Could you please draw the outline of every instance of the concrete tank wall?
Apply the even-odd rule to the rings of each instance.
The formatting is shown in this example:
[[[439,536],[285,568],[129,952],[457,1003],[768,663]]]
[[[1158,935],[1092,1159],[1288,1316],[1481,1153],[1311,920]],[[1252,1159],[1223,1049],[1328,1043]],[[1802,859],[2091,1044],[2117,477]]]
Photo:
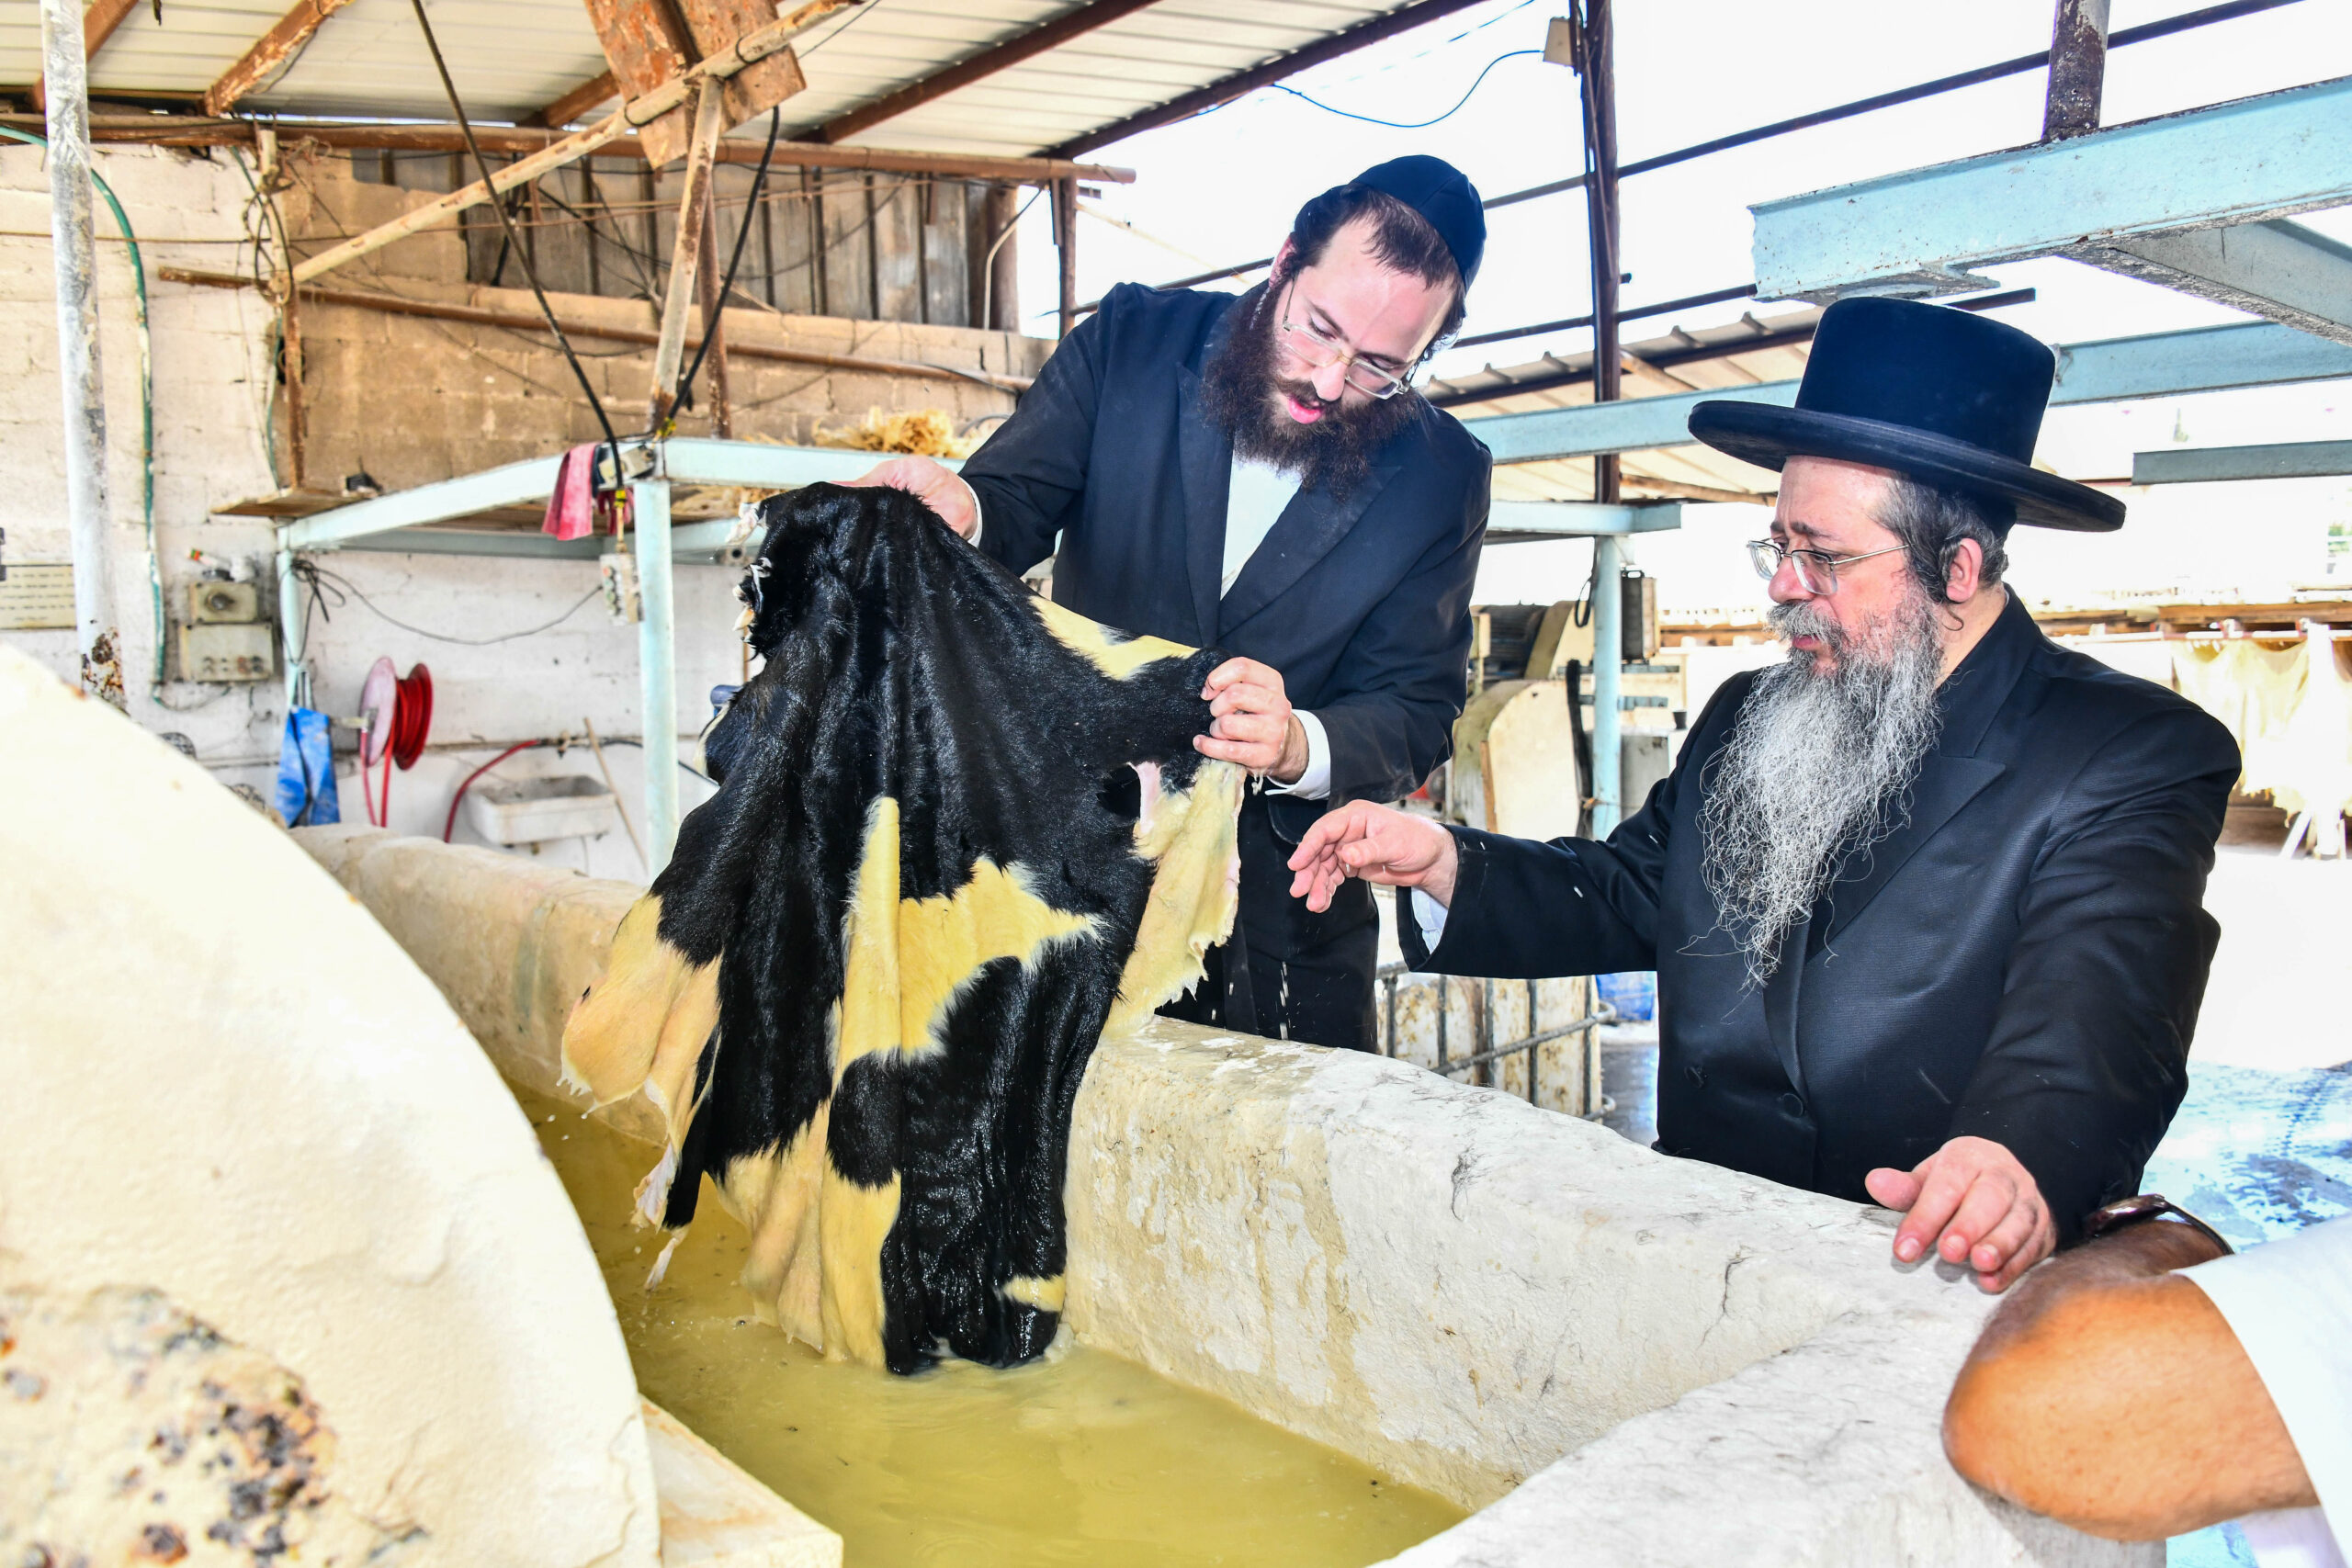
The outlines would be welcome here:
[[[1989,1304],[1966,1280],[1891,1264],[1888,1214],[1647,1151],[1590,1124],[1390,1060],[1223,1034],[1158,1020],[1136,1036],[1099,1047],[1077,1105],[1067,1191],[1071,1241],[1069,1323],[1076,1335],[1482,1511],[1396,1561],[1412,1564],[1952,1563],[2157,1564],[2163,1548],[2109,1544],[2022,1515],[1972,1490],[1944,1462],[1937,1430],[1943,1394]],[[298,836],[417,959],[511,1079],[552,1093],[556,1040],[635,888],[366,829],[329,829]],[[626,1130],[647,1131],[643,1110],[620,1104],[610,1114]]]

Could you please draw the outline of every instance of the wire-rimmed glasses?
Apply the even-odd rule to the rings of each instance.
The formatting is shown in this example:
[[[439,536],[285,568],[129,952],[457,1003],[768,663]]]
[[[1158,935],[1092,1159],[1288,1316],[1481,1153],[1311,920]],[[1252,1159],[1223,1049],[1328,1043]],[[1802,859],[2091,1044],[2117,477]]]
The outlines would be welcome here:
[[[1344,382],[1377,400],[1385,400],[1407,389],[1413,369],[1393,374],[1363,362],[1357,352],[1310,321],[1294,323],[1287,310],[1295,292],[1295,281],[1286,292],[1278,321],[1291,352],[1311,369],[1324,369],[1338,362],[1345,364]]]
[[[1834,556],[1820,550],[1786,547],[1769,538],[1750,541],[1746,546],[1751,563],[1761,579],[1772,579],[1784,560],[1792,568],[1799,586],[1809,594],[1824,597],[1836,593],[1839,567],[1903,549],[1901,545],[1853,555]]]

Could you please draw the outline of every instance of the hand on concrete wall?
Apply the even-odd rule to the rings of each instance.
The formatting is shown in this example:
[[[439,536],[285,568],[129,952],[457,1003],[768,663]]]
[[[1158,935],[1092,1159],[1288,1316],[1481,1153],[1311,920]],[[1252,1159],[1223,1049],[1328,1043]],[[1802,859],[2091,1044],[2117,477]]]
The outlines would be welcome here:
[[[1966,1135],[1955,1138],[1909,1172],[1885,1167],[1869,1173],[1865,1183],[1872,1198],[1887,1208],[1909,1212],[1894,1242],[1896,1258],[1908,1264],[1935,1248],[1945,1261],[1972,1266],[1983,1289],[1996,1294],[2056,1247],[2056,1228],[2033,1176],[2007,1147],[1986,1139]]]

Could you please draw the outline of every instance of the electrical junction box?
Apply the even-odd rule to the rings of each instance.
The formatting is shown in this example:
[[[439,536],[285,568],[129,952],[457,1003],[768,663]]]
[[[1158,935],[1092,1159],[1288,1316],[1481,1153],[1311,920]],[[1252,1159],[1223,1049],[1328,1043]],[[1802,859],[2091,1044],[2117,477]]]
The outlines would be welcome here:
[[[254,583],[206,580],[188,584],[188,622],[195,625],[256,623],[260,618],[259,592]]]
[[[642,599],[636,558],[629,554],[607,553],[599,557],[600,581],[605,605],[615,624],[631,624],[643,620]]]
[[[261,682],[274,674],[274,636],[271,626],[256,622],[185,625],[179,628],[178,640],[181,680],[204,682]]]

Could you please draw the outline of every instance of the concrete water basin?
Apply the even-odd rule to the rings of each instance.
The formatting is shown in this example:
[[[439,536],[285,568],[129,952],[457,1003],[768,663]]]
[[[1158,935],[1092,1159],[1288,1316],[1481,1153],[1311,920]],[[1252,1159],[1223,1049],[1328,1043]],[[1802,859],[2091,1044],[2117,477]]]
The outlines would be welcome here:
[[[1969,1489],[1944,1462],[1937,1432],[1943,1393],[1990,1304],[1966,1279],[1892,1265],[1886,1213],[1651,1153],[1594,1125],[1390,1060],[1223,1034],[1159,1020],[1134,1037],[1102,1043],[1077,1103],[1066,1192],[1071,1250],[1065,1334],[1080,1353],[1106,1352],[1343,1454],[1371,1478],[1423,1489],[1469,1515],[1393,1555],[1407,1564],[1948,1563],[2154,1564],[2163,1549],[2102,1542],[2019,1513]],[[339,828],[299,836],[433,977],[510,1081],[527,1094],[554,1094],[557,1043],[571,1004],[602,968],[605,942],[638,890],[481,852]],[[597,1114],[624,1134],[651,1134],[650,1109],[624,1102]]]

